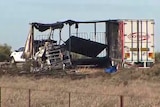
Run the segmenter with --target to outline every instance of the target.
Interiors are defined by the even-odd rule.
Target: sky
[[[62,21],[70,19],[81,21],[98,20],[119,19],[154,19],[155,21],[155,49],[156,51],[160,51],[160,13],[159,14],[160,8],[160,1],[158,0],[40,0],[0,0],[0,15],[1,13],[0,20],[0,44],[2,44],[6,43],[12,47],[12,49],[17,49],[20,47],[25,45],[25,43],[29,30],[29,23],[34,22],[49,23],[53,23],[58,21]]]

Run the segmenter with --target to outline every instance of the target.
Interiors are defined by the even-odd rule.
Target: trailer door
[[[154,62],[154,21],[152,20],[125,20],[124,23],[124,60],[128,61],[129,62]]]

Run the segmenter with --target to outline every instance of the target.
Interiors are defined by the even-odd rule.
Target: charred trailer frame
[[[51,24],[33,23],[31,23],[31,29],[27,40],[30,40],[30,42],[27,42],[26,40],[25,51],[24,53],[27,59],[28,58],[31,57],[32,59],[35,55],[35,54],[40,46],[41,45],[37,45],[37,41],[38,43],[39,41],[34,40],[34,28],[41,32],[43,32],[49,29],[51,30],[51,32],[55,30],[56,29],[60,29],[59,35],[60,41],[63,37],[63,35],[61,35],[62,29],[65,25],[69,25],[69,29],[68,27],[69,33],[68,32],[69,37],[68,40],[64,41],[63,45],[59,43],[61,50],[65,50],[66,49],[69,53],[69,59],[71,59],[71,64],[74,65],[91,65],[106,66],[110,66],[110,56],[107,54],[109,54],[107,46],[109,42],[106,31],[107,30],[106,28],[104,32],[98,33],[104,36],[104,43],[97,42],[95,38],[95,40],[90,40],[90,38],[81,37],[79,34],[79,25],[82,24],[93,24],[94,28],[94,32],[92,32],[92,37],[93,39],[93,35],[96,39],[98,37],[97,28],[97,23],[104,23],[105,26],[107,22],[108,21],[86,21],[84,22],[80,21],[66,20],[68,21],[59,22]],[[71,57],[71,53],[75,52],[79,54],[81,54],[86,57],[78,60]],[[97,55],[103,50],[105,50],[106,55],[103,57],[97,57]],[[81,44],[77,45],[79,47],[75,47],[73,46],[77,43],[73,44],[75,40],[84,42]],[[76,31],[76,35],[73,36],[72,33],[72,26],[75,25]],[[76,50],[74,49],[79,48],[80,45],[80,48],[81,52],[74,51]],[[42,43],[47,41],[41,41],[42,45],[44,45],[44,43]],[[86,46],[82,44],[85,43],[86,43]],[[51,36],[51,34],[48,39],[49,40]],[[93,46],[97,47],[98,48],[96,49]],[[98,49],[100,50],[97,51],[97,49]],[[88,53],[89,51],[89,55]],[[85,48],[86,47],[88,48]]]
[[[65,48],[70,52],[68,53],[73,54],[70,56],[74,56],[75,54],[73,53],[80,55],[80,58],[71,57],[71,61],[73,66],[84,65],[93,65],[97,67],[106,67],[111,66],[111,60],[110,53],[108,52],[110,47],[108,47],[108,45],[110,42],[109,38],[107,37],[110,36],[106,33],[108,32],[107,25],[108,20],[96,21],[78,21],[68,20],[67,23],[69,23],[69,38],[65,43]],[[92,32],[82,32],[79,30],[81,27],[81,25],[85,25],[86,26],[91,25],[92,27]],[[102,26],[98,27],[98,24],[103,24],[103,32],[99,32],[98,28],[102,28],[100,27]],[[72,26],[75,25],[75,29],[76,29],[74,33],[73,32],[74,28],[73,30]],[[98,56],[101,54],[103,54],[102,56]]]

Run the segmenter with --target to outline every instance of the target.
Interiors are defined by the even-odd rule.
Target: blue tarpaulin
[[[105,69],[105,72],[108,73],[112,73],[117,72],[117,65],[113,66],[112,66]]]

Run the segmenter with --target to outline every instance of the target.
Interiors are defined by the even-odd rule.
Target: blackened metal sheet
[[[91,57],[95,57],[107,47],[107,45],[96,42],[81,38],[73,36],[71,36],[65,43],[67,44],[65,45],[67,50],[71,50],[69,51],[73,52],[87,56]],[[68,47],[71,46],[71,48]]]
[[[54,30],[55,29],[62,29],[64,25],[64,23],[60,22],[49,24],[38,23],[34,22],[36,23],[32,23],[32,27],[33,26],[38,30],[41,32],[43,32],[51,28]]]
[[[111,59],[108,57],[96,57],[92,58],[80,59],[72,59],[72,65],[76,66],[77,65],[93,65],[97,67],[110,67],[111,65]]]

